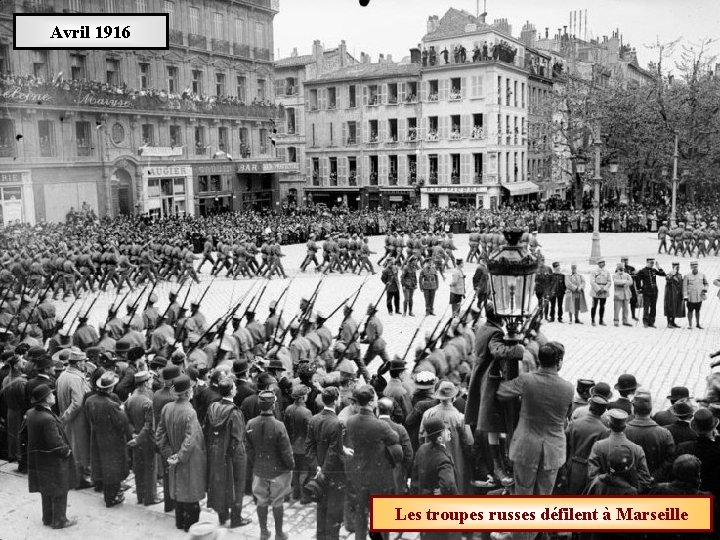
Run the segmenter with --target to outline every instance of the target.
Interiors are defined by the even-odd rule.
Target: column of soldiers
[[[710,254],[717,256],[720,252],[720,230],[716,221],[712,221],[709,226],[704,221],[695,227],[689,223],[679,222],[675,228],[668,228],[668,221],[663,221],[657,232],[659,242],[658,255],[663,251],[667,254],[686,256],[706,257]]]

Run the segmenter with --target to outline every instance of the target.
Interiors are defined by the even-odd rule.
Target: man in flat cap
[[[675,445],[671,434],[667,429],[658,425],[650,416],[652,409],[652,398],[650,392],[641,388],[636,391],[632,403],[634,417],[629,420],[625,433],[628,439],[643,448],[645,454],[647,465],[651,475],[656,478],[664,477],[671,468],[675,450]]]
[[[610,469],[609,457],[611,450],[615,447],[621,446],[629,448],[635,464],[635,473],[628,479],[629,483],[641,493],[646,492],[654,482],[649,472],[644,452],[640,446],[628,440],[625,433],[628,417],[628,413],[620,409],[610,409],[607,413],[610,431],[608,437],[598,441],[593,444],[588,461],[588,477],[590,481],[601,474],[609,473]]]
[[[247,425],[247,434],[248,452],[253,458],[253,472],[252,491],[257,503],[257,514],[259,519],[261,540],[268,540],[271,534],[268,528],[268,509],[272,507],[275,529],[275,538],[279,540],[288,540],[288,536],[283,530],[284,498],[290,492],[292,473],[295,466],[292,448],[285,426],[273,414],[277,397],[272,390],[263,390],[258,395],[259,416],[251,419]]]
[[[132,428],[133,435],[128,444],[132,452],[132,465],[135,478],[138,503],[148,506],[161,502],[157,497],[157,479],[155,433],[155,425],[152,401],[153,394],[152,390],[153,380],[150,371],[141,371],[134,374],[134,389],[132,395],[126,400],[125,409]]]
[[[83,398],[92,390],[86,378],[84,364],[87,356],[78,347],[73,347],[68,350],[68,366],[57,379],[57,398],[60,417],[62,421],[71,447],[73,451],[73,457],[76,465],[77,485],[79,489],[90,487],[90,433],[83,407]]]

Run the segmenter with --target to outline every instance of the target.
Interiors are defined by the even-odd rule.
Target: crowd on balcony
[[[3,95],[16,88],[21,92],[48,96],[54,104],[77,105],[84,93],[97,100],[112,100],[116,108],[122,108],[152,110],[156,109],[219,114],[240,114],[253,116],[253,108],[257,116],[267,116],[274,108],[273,103],[267,100],[254,99],[249,104],[234,96],[210,96],[194,92],[189,87],[181,93],[171,93],[164,89],[141,89],[131,88],[125,83],[119,85],[96,81],[64,79],[61,72],[51,81],[40,77],[10,73],[0,74],[0,98],[12,99],[12,95]],[[83,99],[83,103],[102,107],[103,102],[93,103]],[[130,102],[128,106],[117,105],[118,100]]]
[[[474,47],[471,62],[498,61],[514,64],[518,49],[512,46],[503,39],[498,42],[489,44],[485,40],[481,46],[478,44]],[[446,46],[442,51],[435,50],[435,46],[431,46],[427,49],[423,48],[421,55],[421,59],[423,67],[448,64],[451,63],[451,57],[455,64],[468,62],[467,51],[463,45],[458,45],[453,48],[452,57]]]

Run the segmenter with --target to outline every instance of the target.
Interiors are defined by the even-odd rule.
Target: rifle
[[[277,299],[276,301],[276,305],[280,303],[280,302],[288,291],[291,285],[295,278],[295,276],[293,276],[288,284]]]
[[[357,299],[369,276],[366,276],[365,280],[364,280],[359,288],[344,300],[327,316],[327,320],[331,319],[335,313],[337,313],[354,295],[355,297],[349,308],[352,309]]]
[[[78,310],[73,317],[69,325],[68,330],[68,334],[69,334],[72,327],[77,319],[79,315],[82,311],[85,304],[87,300],[87,297],[83,302]]]
[[[78,299],[76,298],[65,313],[59,323],[60,327],[64,326],[64,323],[67,317],[72,310],[74,306]]]
[[[426,349],[434,346],[437,340],[433,337],[440,327],[446,314],[449,308],[449,304],[439,319],[436,325],[431,332],[428,340],[425,346]]]
[[[321,286],[327,274],[323,274],[318,283],[313,293],[308,301],[308,304],[306,308],[303,312],[300,318],[300,323],[304,322],[308,320],[312,312],[312,310],[317,299],[319,292]]]
[[[344,357],[345,353],[355,341],[357,341],[358,337],[365,337],[365,328],[370,319],[374,313],[386,292],[388,285],[386,284],[378,299],[373,306],[373,313],[367,315],[365,320],[362,325],[363,329],[361,333],[360,329],[361,325],[358,326],[349,341],[346,345],[346,351],[341,354],[338,362]]]
[[[405,361],[411,349],[412,345],[421,329],[424,322],[427,316],[428,315],[425,315],[420,322],[420,323],[417,327],[402,357],[402,360]]]
[[[287,299],[286,298],[280,311],[278,317],[278,323],[273,333],[272,340],[272,346],[276,345],[277,338],[277,334],[280,328],[283,314],[285,310]],[[281,344],[285,336],[285,332],[280,342]],[[286,332],[290,325],[283,331]],[[295,319],[293,317],[293,322]],[[282,299],[282,294],[281,297]]]
[[[198,310],[202,302],[213,284],[217,276],[213,277],[213,278],[208,286],[203,293],[200,298],[197,302]]]
[[[117,313],[117,312],[122,305],[127,299],[130,293],[133,289],[129,286],[128,290],[123,297],[120,302],[117,306],[114,306],[114,300],[112,305],[111,306],[112,310]]]
[[[172,302],[169,302],[168,305],[164,311],[161,316],[158,320],[158,323],[164,319],[169,311],[170,308],[172,304]],[[178,288],[178,293],[181,291],[182,287],[182,285],[179,290]]]
[[[153,284],[153,285],[150,291],[150,294],[147,301],[145,305],[145,309],[147,309],[150,303],[150,298],[152,295],[153,294],[158,282],[158,280],[156,280]]]
[[[255,295],[249,304],[247,310],[246,308],[245,315],[249,311],[255,312],[265,292],[270,281],[270,278],[267,278],[265,284],[259,293],[259,295]]]
[[[537,332],[540,328],[544,311],[549,301],[548,297],[543,297],[542,301],[538,303],[538,304],[530,316],[523,325],[520,332],[525,337],[530,339],[532,332]]]
[[[46,288],[38,298],[30,312],[23,328],[23,330],[20,335],[21,342],[24,337],[31,320],[32,316],[39,305],[41,301],[49,291],[52,286],[54,278],[51,278],[49,284]]]
[[[12,290],[12,287],[17,279],[13,278],[13,281],[9,284],[6,292],[3,297],[0,301],[0,308],[3,306]]]

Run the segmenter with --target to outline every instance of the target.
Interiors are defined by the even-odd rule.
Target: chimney
[[[427,33],[429,34],[433,33],[438,30],[439,24],[439,19],[437,15],[433,15],[428,18],[427,25]]]
[[[385,59],[384,54],[380,53],[378,59],[378,63],[382,64],[385,63]]]
[[[548,39],[549,37],[549,27],[546,27],[545,30],[545,39]]]
[[[294,47],[290,56],[294,58],[298,56],[298,52],[297,47]]]
[[[391,54],[387,54],[387,63],[389,64],[393,63],[392,56]]]
[[[346,58],[347,56],[347,49],[345,40],[342,40],[338,48],[339,58],[339,63],[340,67],[345,67],[347,62]]]
[[[361,62],[361,63],[366,64],[370,63],[370,55],[366,54],[365,52],[361,52],[361,58],[360,56]]]
[[[537,32],[535,27],[527,21],[523,27],[521,33],[520,39],[525,45],[530,47],[534,47],[537,37]]]
[[[417,48],[411,48],[410,51],[410,55],[411,63],[416,64],[420,64],[421,62],[421,51],[420,47],[415,47]]]
[[[316,63],[319,63],[322,59],[324,51],[324,49],[320,41],[321,40],[314,40],[313,45],[313,56]]]

